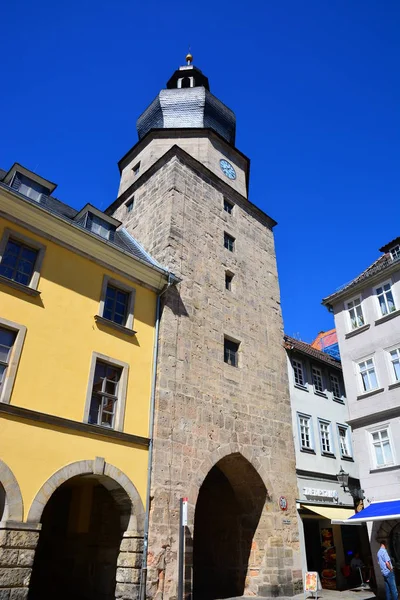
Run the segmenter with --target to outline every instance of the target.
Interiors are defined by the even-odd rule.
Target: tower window
[[[233,252],[235,247],[235,238],[228,234],[229,233],[224,232],[224,247],[230,251]]]
[[[132,169],[133,173],[135,177],[139,174],[140,168],[140,162],[138,162]]]
[[[226,338],[224,338],[224,362],[232,366],[237,367],[238,365],[238,359],[239,343]]]
[[[234,204],[225,198],[224,199],[223,203],[224,211],[227,212],[228,214],[232,214],[233,210]]]
[[[231,272],[227,271],[225,273],[225,288],[230,291],[232,290],[232,283],[234,275]]]
[[[132,211],[134,206],[134,198],[132,198],[128,201],[127,201],[125,205],[128,213]]]

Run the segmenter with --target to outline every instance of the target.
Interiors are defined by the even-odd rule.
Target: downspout
[[[146,594],[147,572],[148,539],[149,529],[150,502],[151,490],[152,470],[153,456],[154,434],[155,406],[155,397],[157,373],[158,353],[159,329],[160,319],[161,297],[171,286],[178,283],[180,280],[170,273],[168,276],[168,281],[162,291],[157,295],[156,310],[155,333],[153,352],[153,367],[151,391],[149,423],[149,445],[148,464],[147,481],[146,504],[144,528],[144,541],[140,579],[139,600],[145,600]]]

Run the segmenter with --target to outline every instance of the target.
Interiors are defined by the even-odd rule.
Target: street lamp
[[[354,499],[363,500],[364,498],[364,490],[349,485],[349,474],[345,472],[341,465],[339,473],[336,476],[339,484],[340,484],[344,491],[350,493]]]

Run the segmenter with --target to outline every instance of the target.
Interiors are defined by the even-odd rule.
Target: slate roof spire
[[[186,64],[178,68],[169,79],[166,85],[166,89],[163,89],[137,120],[137,129],[140,140],[152,129],[175,129],[188,128],[196,129],[201,128],[212,129],[234,146],[235,142],[236,120],[234,113],[215,96],[211,93],[208,79],[201,70],[193,65],[193,57],[190,50],[186,56]]]

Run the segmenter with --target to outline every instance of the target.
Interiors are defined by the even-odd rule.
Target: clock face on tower
[[[234,180],[236,179],[236,172],[233,166],[225,159],[221,159],[220,162],[220,167],[222,171],[229,179]]]

